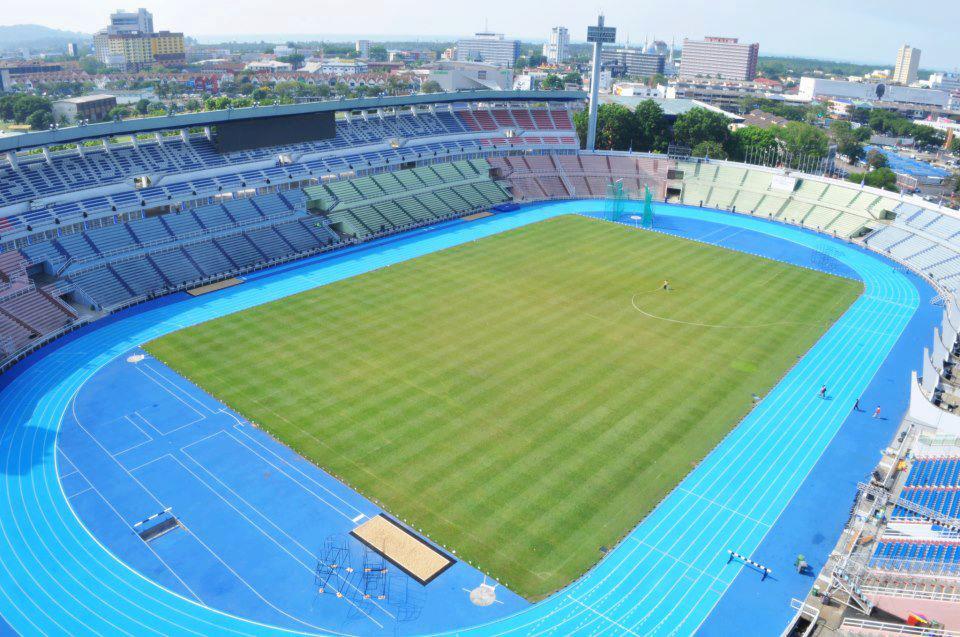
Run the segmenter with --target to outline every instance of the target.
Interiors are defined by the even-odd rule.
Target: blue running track
[[[757,552],[768,545],[784,512],[848,420],[852,404],[868,387],[922,307],[922,284],[879,256],[801,229],[717,211],[657,205],[658,230],[716,226],[698,238],[745,250],[749,236],[792,247],[803,254],[827,251],[830,257],[818,266],[861,279],[866,291],[756,408],[593,571],[549,599],[492,622],[459,631],[463,635],[692,634],[699,628],[719,634],[707,619],[727,593],[753,594],[740,578],[749,575],[741,564],[726,562],[727,549],[764,560]],[[57,436],[65,413],[82,386],[100,370],[144,342],[177,329],[455,245],[562,214],[603,209],[599,202],[567,202],[532,206],[469,223],[455,223],[377,245],[282,266],[250,277],[245,284],[196,298],[175,295],[121,313],[80,330],[37,353],[0,379],[0,612],[9,629],[25,634],[225,634],[275,634],[286,631],[204,607],[143,577],[106,550],[79,521],[69,503],[58,476]],[[830,388],[830,400],[815,397],[822,382]],[[872,464],[877,446],[859,450]]]

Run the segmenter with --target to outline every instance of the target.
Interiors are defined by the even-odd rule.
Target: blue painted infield
[[[905,355],[919,357],[919,343],[929,339],[928,289],[881,258],[844,243],[793,227],[716,211],[657,206],[659,229],[719,243],[728,247],[771,251],[768,256],[856,276],[864,282],[867,291],[741,424],[615,549],[590,573],[553,597],[496,621],[458,632],[465,634],[692,634],[701,624],[707,633],[726,620],[741,634],[755,634],[753,615],[736,617],[726,608],[748,601],[765,626],[782,627],[790,613],[788,598],[804,591],[803,581],[790,582],[779,567],[759,595],[740,565],[725,563],[727,548],[761,560],[793,560],[792,529],[801,537],[826,536],[819,546],[832,543],[827,524],[804,519],[808,498],[823,491],[825,473],[840,470],[829,446],[849,440],[836,454],[856,446],[858,461],[869,468],[890,436],[847,421],[853,400],[866,391],[879,368],[905,379]],[[560,214],[605,208],[603,203],[573,202],[532,206],[470,223],[459,223],[347,254],[310,259],[253,276],[246,284],[199,298],[172,297],[144,305],[78,332],[45,349],[0,379],[0,417],[5,424],[0,446],[0,465],[5,473],[0,492],[0,612],[14,628],[27,633],[85,632],[90,633],[267,633],[274,629],[213,612],[188,600],[188,582],[163,582],[184,595],[176,598],[117,562],[80,527],[62,492],[56,465],[66,475],[81,460],[52,451],[61,418],[75,393],[102,368],[107,376],[114,366],[132,365],[116,359],[141,343],[178,328],[370,270]],[[192,425],[179,430],[171,423],[149,437],[183,440],[170,454],[209,481],[198,465],[214,467],[234,491],[251,488],[230,466],[217,466],[219,445],[212,450],[200,439],[183,454]],[[166,457],[133,472],[172,498],[179,495],[162,482],[175,472],[180,484],[193,479]],[[129,431],[122,440],[108,436],[115,454],[136,456],[154,445]],[[178,530],[156,542],[166,555],[184,554],[189,537]],[[218,424],[226,452],[246,453],[227,438],[239,435],[236,424]],[[64,479],[75,501],[95,502],[83,481]],[[838,511],[833,499],[828,506],[834,518],[845,515],[853,491],[836,490],[846,500]],[[813,395],[822,381],[830,387],[833,400],[823,402]],[[134,498],[117,494],[117,503],[140,510]],[[817,567],[815,547],[807,553]],[[83,421],[83,394],[77,399]]]
[[[529,606],[526,601],[501,586],[495,605],[474,607],[467,593],[483,581],[483,574],[460,561],[425,587],[391,566],[381,586],[363,576],[364,548],[347,534],[360,523],[382,512],[379,508],[253,426],[159,362],[138,349],[111,362],[88,381],[72,403],[59,435],[61,483],[77,514],[92,533],[117,556],[151,579],[187,598],[229,613],[294,630],[327,630],[355,634],[419,634],[456,628],[465,623],[487,621]],[[321,595],[315,582],[315,569],[328,541],[350,548],[350,555],[337,560],[354,573],[337,572]],[[147,545],[134,531],[133,524],[168,508],[183,525]],[[364,598],[369,586],[374,596]]]

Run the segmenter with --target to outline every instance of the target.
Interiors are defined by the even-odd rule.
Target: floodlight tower
[[[596,26],[588,26],[587,41],[592,42],[594,46],[593,53],[588,120],[588,128],[586,144],[586,150],[594,150],[595,146],[598,105],[598,97],[600,78],[602,44],[607,43],[614,43],[616,38],[616,28],[604,26],[604,17],[601,13],[598,17],[598,22]]]

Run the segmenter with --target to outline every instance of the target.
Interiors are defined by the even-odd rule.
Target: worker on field
[[[670,289],[669,281],[665,279],[662,285],[662,289],[665,291],[669,291]]]

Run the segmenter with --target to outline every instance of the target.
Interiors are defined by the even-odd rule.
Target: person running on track
[[[819,391],[819,395],[821,399],[825,399],[827,390],[826,384],[822,385],[822,386]]]
[[[881,411],[881,410],[880,406],[877,406],[874,412],[872,417],[876,419],[880,417]]]
[[[860,406],[860,400],[858,397],[855,402],[855,404],[853,408],[854,411],[861,411]]]

